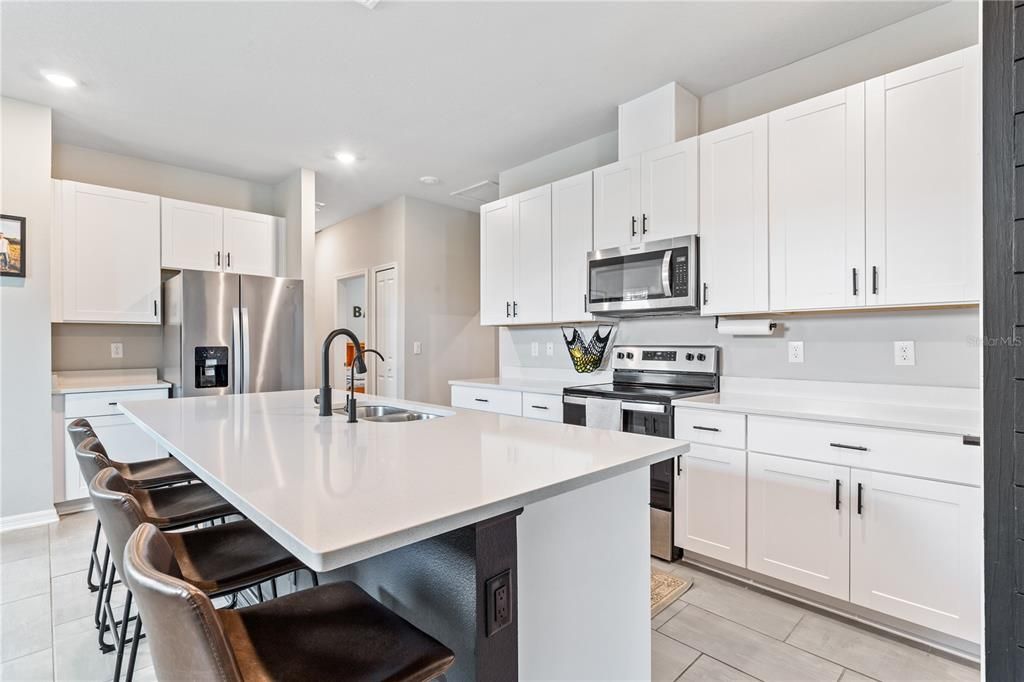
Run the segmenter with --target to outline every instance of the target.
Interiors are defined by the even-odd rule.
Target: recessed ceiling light
[[[339,152],[335,154],[336,160],[343,164],[348,165],[355,163],[357,159],[356,155],[350,152]]]
[[[43,76],[52,84],[61,88],[72,88],[77,86],[78,84],[74,79],[67,75],[55,72],[43,72]]]
[[[440,179],[435,176],[423,176],[418,180],[422,183],[428,185],[436,185],[440,183]]]

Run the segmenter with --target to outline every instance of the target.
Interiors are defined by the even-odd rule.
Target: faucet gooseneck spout
[[[322,380],[319,395],[319,416],[330,416],[332,412],[332,390],[330,384],[330,347],[335,338],[341,335],[348,337],[355,346],[356,352],[353,362],[353,377],[355,372],[366,373],[366,367],[360,342],[357,336],[349,329],[341,328],[330,332],[324,340],[322,348]],[[348,421],[354,421],[354,412],[350,412]],[[354,397],[350,399],[354,402]]]

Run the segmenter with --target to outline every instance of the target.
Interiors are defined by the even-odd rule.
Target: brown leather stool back
[[[139,526],[129,539],[124,551],[122,576],[134,596],[146,628],[155,669],[160,679],[175,680],[224,680],[241,682],[242,676],[219,619],[211,601],[202,591],[179,578],[180,570],[171,548],[159,530],[152,524],[146,523]]]
[[[148,520],[141,506],[120,474],[113,468],[108,466],[97,473],[91,480],[89,487],[90,496],[103,528],[115,567],[123,574],[123,567],[121,563],[125,546],[133,532],[143,523]],[[80,461],[83,454],[79,451]]]
[[[88,437],[97,437],[89,421],[84,418],[77,418],[68,425],[67,430],[71,441],[74,448],[76,448]]]
[[[91,482],[101,470],[114,466],[98,438],[93,435],[87,437],[76,446],[76,455],[83,478],[87,482]]]

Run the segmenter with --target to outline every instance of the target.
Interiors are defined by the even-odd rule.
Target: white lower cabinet
[[[155,440],[144,432],[127,417],[122,415],[109,415],[88,418],[98,438],[111,458],[118,461],[129,462],[167,457],[168,453],[159,447]],[[88,484],[82,477],[74,448],[66,431],[67,426],[73,419],[64,419],[65,433],[65,500],[75,500],[89,497]]]
[[[968,640],[977,641],[980,631],[982,525],[981,520],[981,490],[973,487],[853,469],[851,483],[854,510],[851,517],[850,600],[857,604]]]
[[[688,453],[676,459],[675,515],[674,540],[678,547],[739,566],[746,566],[746,451],[693,443]]]
[[[751,570],[840,599],[849,599],[850,544],[849,540],[850,468],[751,452],[748,457],[749,476],[747,509],[748,527],[747,567]]]

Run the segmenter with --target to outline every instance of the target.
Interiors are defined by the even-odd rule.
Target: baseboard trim
[[[0,517],[0,533],[15,530],[51,524],[57,522],[59,517],[55,509],[51,508],[42,511],[23,514]]]
[[[90,498],[82,498],[80,499],[55,503],[56,510],[58,515],[62,516],[66,514],[71,514],[93,509],[93,505]]]

